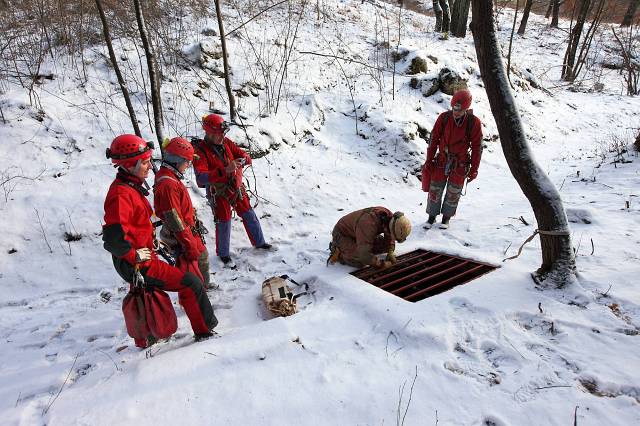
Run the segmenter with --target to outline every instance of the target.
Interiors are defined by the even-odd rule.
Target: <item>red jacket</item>
[[[250,165],[252,161],[249,155],[232,141],[225,137],[223,143],[222,155],[218,155],[210,143],[203,140],[198,141],[194,145],[199,158],[194,160],[193,164],[195,171],[197,184],[202,187],[210,186],[216,184],[230,184],[235,189],[240,188],[242,181],[242,167],[237,168],[235,175],[227,175],[225,168],[230,162],[241,157],[245,159],[245,165]]]
[[[154,205],[157,216],[163,220],[163,226],[180,244],[184,252],[201,253],[204,249],[201,239],[192,232],[195,222],[195,212],[187,189],[177,176],[174,171],[166,167],[161,167],[155,177],[154,192]]]
[[[464,117],[463,123],[460,127],[456,126],[454,118],[450,115],[444,129],[442,125],[443,120],[446,114],[451,114],[449,110],[438,116],[433,128],[431,136],[431,141],[428,148],[426,159],[429,165],[436,157],[436,151],[438,151],[438,157],[436,161],[439,166],[443,167],[446,162],[447,153],[455,157],[459,166],[470,164],[470,172],[477,171],[480,163],[482,151],[482,131],[480,119],[468,113]],[[468,141],[466,137],[468,121],[471,115],[474,120]],[[471,150],[471,154],[470,159],[467,151]]]
[[[146,247],[152,250],[152,256],[156,257],[153,247],[153,226],[151,220],[153,213],[152,207],[142,192],[142,180],[130,175],[118,173],[107,194],[104,205],[105,212],[103,230],[104,248],[110,252],[114,257],[123,259],[131,265],[135,265],[135,250]]]

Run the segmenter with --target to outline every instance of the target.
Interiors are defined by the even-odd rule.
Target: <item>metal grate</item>
[[[392,267],[385,270],[380,270],[372,267],[368,267],[352,272],[352,275],[388,292],[411,302],[416,302],[448,290],[454,287],[468,282],[496,269],[496,266],[466,259],[455,256],[419,249],[397,257],[397,263]]]

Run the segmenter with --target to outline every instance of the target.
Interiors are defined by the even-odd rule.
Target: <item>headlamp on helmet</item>
[[[229,129],[229,124],[220,115],[214,114],[210,114],[202,117],[202,127],[206,134],[214,134],[221,131],[224,135]]]

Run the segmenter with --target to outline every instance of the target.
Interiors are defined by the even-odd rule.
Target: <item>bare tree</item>
[[[158,75],[155,57],[149,38],[144,18],[143,11],[140,0],[133,0],[135,8],[137,24],[146,57],[151,89],[152,104],[154,115],[154,121],[157,141],[161,147],[164,138],[163,127],[163,119],[160,89],[160,79]]]
[[[533,0],[526,0],[526,2],[523,11],[523,16],[521,20],[519,28],[517,32],[520,35],[524,35],[530,12],[531,8],[533,4]]]
[[[559,18],[559,14],[560,0],[553,0],[552,16],[552,20],[550,26],[554,28],[558,27]]]
[[[108,50],[110,59],[124,98],[125,102],[134,131],[137,136],[142,136],[138,124],[137,118],[131,102],[128,89],[117,62],[115,53],[112,45],[112,41],[109,26],[104,11],[101,0],[95,0],[102,24],[103,30],[103,34]]]
[[[433,0],[433,9],[436,19],[435,32],[441,32],[448,33],[450,29],[450,7],[449,0]]]
[[[402,12],[404,4],[404,0],[400,0],[400,5],[398,13],[398,35],[395,52],[397,55],[399,52],[399,48],[401,40],[402,16]],[[396,60],[393,64],[392,87],[392,100],[396,99],[395,98],[395,87],[396,65]]]
[[[587,59],[595,35],[598,30],[603,18],[603,12],[606,4],[606,0],[600,0],[597,6],[590,26],[582,42],[580,50],[574,66],[572,70],[573,80],[575,80],[588,60]]]
[[[573,82],[577,77],[585,61],[595,34],[601,21],[603,11],[605,4],[605,0],[600,0],[597,7],[591,24],[581,44],[580,43],[585,23],[589,12],[592,6],[592,0],[580,0],[578,13],[575,24],[570,32],[567,48],[565,53],[561,76],[566,81]],[[577,50],[580,45],[580,51]]]
[[[466,36],[468,16],[470,7],[470,0],[456,0],[453,6],[451,17],[451,33],[454,37],[458,37],[463,38]]]
[[[640,64],[633,59],[637,54],[634,48],[638,46],[634,42],[634,36],[631,31],[633,27],[630,27],[628,34],[619,35],[613,27],[612,30],[614,36],[619,45],[621,54],[623,61],[622,65],[623,69],[626,74],[623,77],[627,86],[627,95],[631,96],[640,95]]]
[[[228,97],[229,103],[230,117],[231,121],[235,121],[236,116],[235,105],[235,99],[232,92],[228,60],[228,56],[226,44],[226,40],[220,5],[220,0],[214,0],[220,36],[222,51],[223,66],[224,68],[225,85]]]
[[[510,77],[511,63],[511,58],[513,38],[514,35],[517,18],[519,7],[519,0],[516,0],[516,7],[515,7],[513,23],[509,41],[508,53],[507,58],[507,80],[508,78],[510,85],[511,83]]]
[[[621,24],[622,27],[627,27],[631,25],[636,12],[638,7],[640,4],[640,0],[629,0],[629,5],[627,10],[623,18],[623,20]]]
[[[538,224],[542,253],[542,265],[532,276],[537,283],[551,282],[560,287],[571,282],[575,276],[575,257],[572,247],[567,218],[559,193],[540,166],[536,162],[528,145],[518,110],[507,80],[501,52],[496,36],[493,12],[493,1],[483,0],[473,0],[472,5],[473,20],[471,24],[479,66],[493,116],[496,122],[503,151],[511,172],[531,205]]]

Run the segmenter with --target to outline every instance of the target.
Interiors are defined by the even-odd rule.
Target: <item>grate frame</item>
[[[366,267],[352,272],[351,275],[393,295],[414,303],[472,281],[495,270],[498,266],[465,258],[458,256],[421,249],[417,249],[397,257],[397,263],[384,271],[373,267]]]

